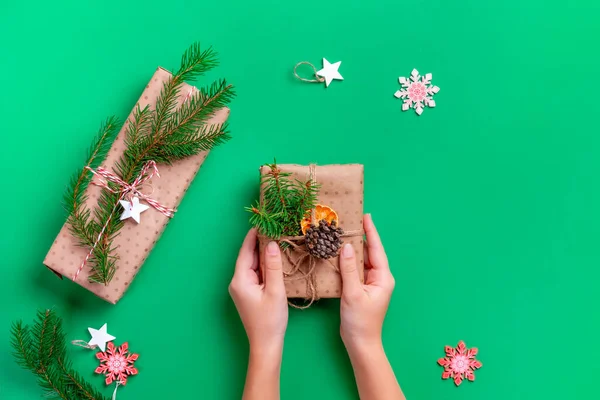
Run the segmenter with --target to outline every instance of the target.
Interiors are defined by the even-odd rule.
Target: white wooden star
[[[106,343],[116,339],[115,337],[107,333],[107,325],[106,323],[98,330],[92,328],[88,328],[88,330],[92,336],[92,339],[88,342],[88,346],[92,346],[97,345],[102,351],[106,351]]]
[[[123,206],[124,210],[119,220],[124,220],[130,218],[134,219],[138,223],[140,223],[140,214],[145,211],[150,207],[144,204],[141,204],[138,197],[133,197],[131,202],[124,200],[120,200],[121,205]]]
[[[323,68],[315,73],[319,76],[324,77],[327,88],[333,79],[340,80],[344,79],[338,71],[341,64],[341,61],[332,64],[328,62],[324,57],[323,60]]]

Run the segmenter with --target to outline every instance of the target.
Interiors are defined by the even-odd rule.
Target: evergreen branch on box
[[[65,336],[62,329],[62,321],[52,309],[37,313],[37,318],[32,327],[25,325],[20,321],[13,323],[11,331],[11,344],[13,348],[13,354],[17,363],[23,368],[31,371],[38,379],[38,383],[46,393],[46,397],[51,398],[69,400],[108,400],[103,395],[87,382],[75,371],[71,367],[70,361],[66,357],[66,347]]]
[[[179,69],[163,86],[154,109],[136,107],[132,117],[128,120],[125,135],[126,150],[120,159],[116,162],[114,170],[125,182],[132,183],[138,175],[146,162],[152,160],[160,164],[170,164],[175,161],[207,151],[229,139],[227,124],[212,126],[207,125],[208,119],[212,117],[216,111],[228,105],[235,95],[232,85],[227,84],[225,80],[218,81],[206,88],[201,88],[181,106],[177,109],[177,100],[184,82],[193,80],[218,65],[216,53],[210,48],[203,50],[196,42],[183,55]],[[83,206],[85,186],[75,180],[68,191],[66,197],[78,206],[68,208],[71,231],[83,247],[93,247],[92,255],[87,261],[92,271],[88,279],[92,282],[108,284],[115,274],[118,256],[115,252],[113,241],[123,225],[116,214],[120,211],[118,204],[120,194],[103,190],[93,214]],[[96,143],[98,157],[92,160],[99,165],[115,136],[107,135],[107,142]],[[81,180],[87,185],[91,178],[91,173],[84,169]]]
[[[254,205],[245,209],[251,213],[250,222],[252,226],[256,228],[260,234],[276,240],[283,236],[296,236],[301,234],[301,221],[308,216],[316,204],[319,189],[319,185],[309,179],[305,181],[292,180],[290,173],[282,172],[275,163],[266,165],[270,170],[261,177],[261,184],[264,188],[262,192],[262,199]]]
[[[96,169],[105,158],[120,128],[120,124],[116,117],[107,118],[107,121],[101,125],[100,129],[89,151],[88,159],[85,165]],[[88,185],[91,180],[91,176],[85,166],[81,171],[74,175],[71,180],[69,187],[64,196],[64,205],[68,213],[71,214],[77,210],[80,205],[84,203],[86,199],[85,195],[85,191]]]

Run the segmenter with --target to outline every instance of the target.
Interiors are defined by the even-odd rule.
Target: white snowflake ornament
[[[435,102],[433,99],[433,95],[439,91],[439,87],[431,85],[432,74],[430,72],[424,76],[420,76],[418,70],[414,69],[412,70],[410,78],[400,77],[399,81],[402,86],[400,90],[396,91],[394,95],[396,98],[400,98],[404,100],[402,107],[403,112],[413,107],[418,115],[421,115],[425,105],[432,108],[435,107]]]

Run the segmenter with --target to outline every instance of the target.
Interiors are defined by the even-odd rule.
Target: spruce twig
[[[90,223],[90,211],[85,208],[84,204],[87,199],[85,192],[93,176],[85,167],[97,168],[105,158],[119,131],[120,124],[115,116],[109,118],[101,126],[95,140],[90,148],[85,166],[81,171],[74,175],[65,193],[63,203],[68,215],[69,228],[72,234],[77,238],[80,245],[87,246],[92,246],[95,240],[94,231]]]
[[[85,201],[85,191],[91,179],[91,173],[84,167],[87,166],[94,169],[98,167],[105,158],[120,128],[120,124],[117,118],[113,116],[107,119],[101,126],[97,135],[88,153],[87,161],[81,171],[73,176],[69,186],[64,195],[64,207],[69,215],[76,211],[81,204]]]
[[[309,179],[308,181],[291,180],[291,173],[282,172],[275,162],[271,164],[265,164],[270,169],[261,177],[262,193],[262,201],[245,209],[251,213],[250,221],[251,225],[257,228],[260,234],[276,240],[283,236],[295,236],[301,234],[301,222],[310,212],[316,204],[319,189],[319,185]]]
[[[229,139],[227,124],[208,126],[207,121],[218,110],[226,106],[235,95],[233,87],[222,80],[214,83],[207,88],[202,88],[181,107],[176,109],[178,96],[185,81],[190,81],[202,75],[217,65],[216,53],[210,48],[203,50],[196,42],[183,55],[179,69],[163,86],[154,109],[137,107],[128,123],[125,141],[127,149],[115,165],[115,171],[125,182],[132,183],[146,162],[151,160],[165,164],[209,150]],[[117,217],[119,194],[103,191],[91,219],[90,213],[83,210],[70,219],[71,229],[81,245],[92,247],[101,236],[88,261],[92,271],[89,278],[91,282],[108,284],[114,275],[118,259],[114,248],[113,241],[123,224]]]
[[[25,325],[20,321],[14,322],[11,331],[11,344],[16,362],[22,367],[32,372],[38,379],[38,383],[46,391],[46,397],[67,400],[108,400],[87,382],[85,382],[70,366],[70,362],[65,358],[66,350],[65,338],[62,328],[62,321],[52,309],[37,313],[37,318],[32,327]]]

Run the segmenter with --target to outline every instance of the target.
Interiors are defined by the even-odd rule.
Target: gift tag
[[[438,87],[431,84],[432,75],[430,72],[424,76],[420,76],[418,70],[413,69],[409,78],[403,77],[399,77],[399,81],[403,88],[395,92],[394,96],[404,100],[402,107],[403,112],[411,108],[414,108],[417,115],[421,115],[425,106],[433,108],[436,104],[432,97],[440,90]]]
[[[294,68],[294,74],[296,78],[304,82],[314,83],[318,83],[325,82],[327,88],[333,80],[342,80],[344,79],[339,72],[339,68],[341,64],[341,61],[330,63],[327,59],[323,58],[323,68],[317,71],[314,65],[309,62],[305,61],[299,62]],[[299,75],[297,71],[298,67],[302,65],[306,65],[310,66],[313,70],[314,78],[304,78]]]
[[[119,220],[123,220],[131,218],[139,224],[140,222],[140,214],[150,208],[150,207],[144,204],[141,204],[138,197],[132,197],[131,201],[123,200],[119,200],[120,204],[123,206],[124,210]]]

